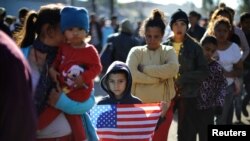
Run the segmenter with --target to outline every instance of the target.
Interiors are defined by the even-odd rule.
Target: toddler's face
[[[81,28],[73,27],[75,28],[70,28],[66,30],[65,30],[64,34],[67,42],[68,43],[74,46],[77,46],[82,44],[85,39],[85,38],[87,34],[85,30]]]
[[[124,73],[117,73],[115,74],[110,74],[109,77],[108,81],[108,85],[110,89],[114,94],[117,99],[121,99],[126,88],[127,81],[126,76]]]

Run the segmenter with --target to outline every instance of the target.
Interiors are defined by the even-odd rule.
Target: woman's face
[[[172,28],[173,34],[174,32],[174,37],[176,41],[180,41],[183,40],[183,39],[185,36],[187,28],[187,26],[185,22],[180,20],[181,21],[175,21],[177,22],[173,23]]]
[[[162,41],[163,36],[160,28],[158,27],[147,27],[145,33],[145,39],[149,49],[150,49],[154,50],[159,48]]]
[[[222,23],[218,23],[220,24],[215,25],[214,30],[214,34],[218,42],[224,42],[228,40],[227,37],[228,39],[229,32],[230,32],[228,27],[226,27],[228,26]]]
[[[127,82],[126,75],[123,73],[116,73],[114,74],[110,74],[109,77],[108,81],[108,85],[110,89],[114,94],[117,99],[121,99],[123,96],[124,90],[125,92]]]
[[[47,40],[51,41],[49,43],[51,44],[48,44],[52,46],[56,46],[56,47],[63,43],[65,39],[65,37],[64,37],[62,32],[60,28],[60,27],[59,23],[57,26],[50,26],[49,33],[48,32],[48,36],[47,38],[46,36]]]

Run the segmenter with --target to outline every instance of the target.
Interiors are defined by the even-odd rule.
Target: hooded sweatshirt
[[[98,103],[99,104],[139,104],[143,102],[138,98],[134,96],[131,94],[132,78],[131,73],[127,65],[124,63],[120,61],[114,61],[109,67],[105,75],[102,77],[101,82],[101,86],[104,91],[107,92],[108,95],[101,99]],[[108,78],[109,74],[116,72],[118,71],[124,71],[127,75],[127,83],[126,88],[123,94],[123,97],[120,99],[119,100],[115,98],[114,94],[112,93],[108,86]]]

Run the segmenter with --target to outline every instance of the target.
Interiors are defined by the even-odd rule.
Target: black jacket
[[[108,96],[105,96],[102,100],[97,103],[99,104],[138,104],[142,103],[140,99],[134,96],[132,96],[131,91],[132,82],[132,78],[131,73],[127,65],[124,63],[120,61],[116,61],[111,64],[106,73],[102,78],[101,81],[101,86],[104,91],[108,93]],[[127,83],[126,88],[124,92],[123,97],[121,100],[117,100],[114,95],[110,90],[107,85],[108,81],[108,79],[107,79],[110,73],[115,72],[117,71],[125,71],[123,72],[127,73]]]
[[[115,33],[108,37],[107,42],[108,43],[112,43],[113,47],[112,57],[113,61],[119,61],[126,62],[126,59],[129,52],[132,47],[140,45],[140,43],[139,39],[131,34],[123,32],[119,32],[121,33]]]
[[[186,33],[186,36],[183,42],[183,46],[180,50],[178,57],[179,62],[180,66],[178,76],[175,83],[181,88],[180,95],[183,97],[195,97],[199,94],[199,89],[203,80],[205,80],[208,76],[208,72],[209,72],[208,68],[208,64],[205,58],[201,47],[198,42],[197,42],[188,35]],[[173,40],[170,36],[164,44],[167,45],[173,45]]]

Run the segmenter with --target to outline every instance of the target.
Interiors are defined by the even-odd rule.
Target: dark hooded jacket
[[[132,78],[131,73],[127,65],[124,63],[120,61],[114,61],[109,67],[105,75],[102,77],[101,82],[101,86],[104,91],[108,93],[108,96],[106,96],[99,101],[98,104],[139,104],[143,102],[138,98],[134,96],[132,96],[131,91],[132,82]],[[119,100],[115,98],[114,94],[111,92],[108,86],[108,78],[109,74],[116,72],[118,71],[124,71],[127,75],[127,83],[126,88],[123,94],[123,98]]]

